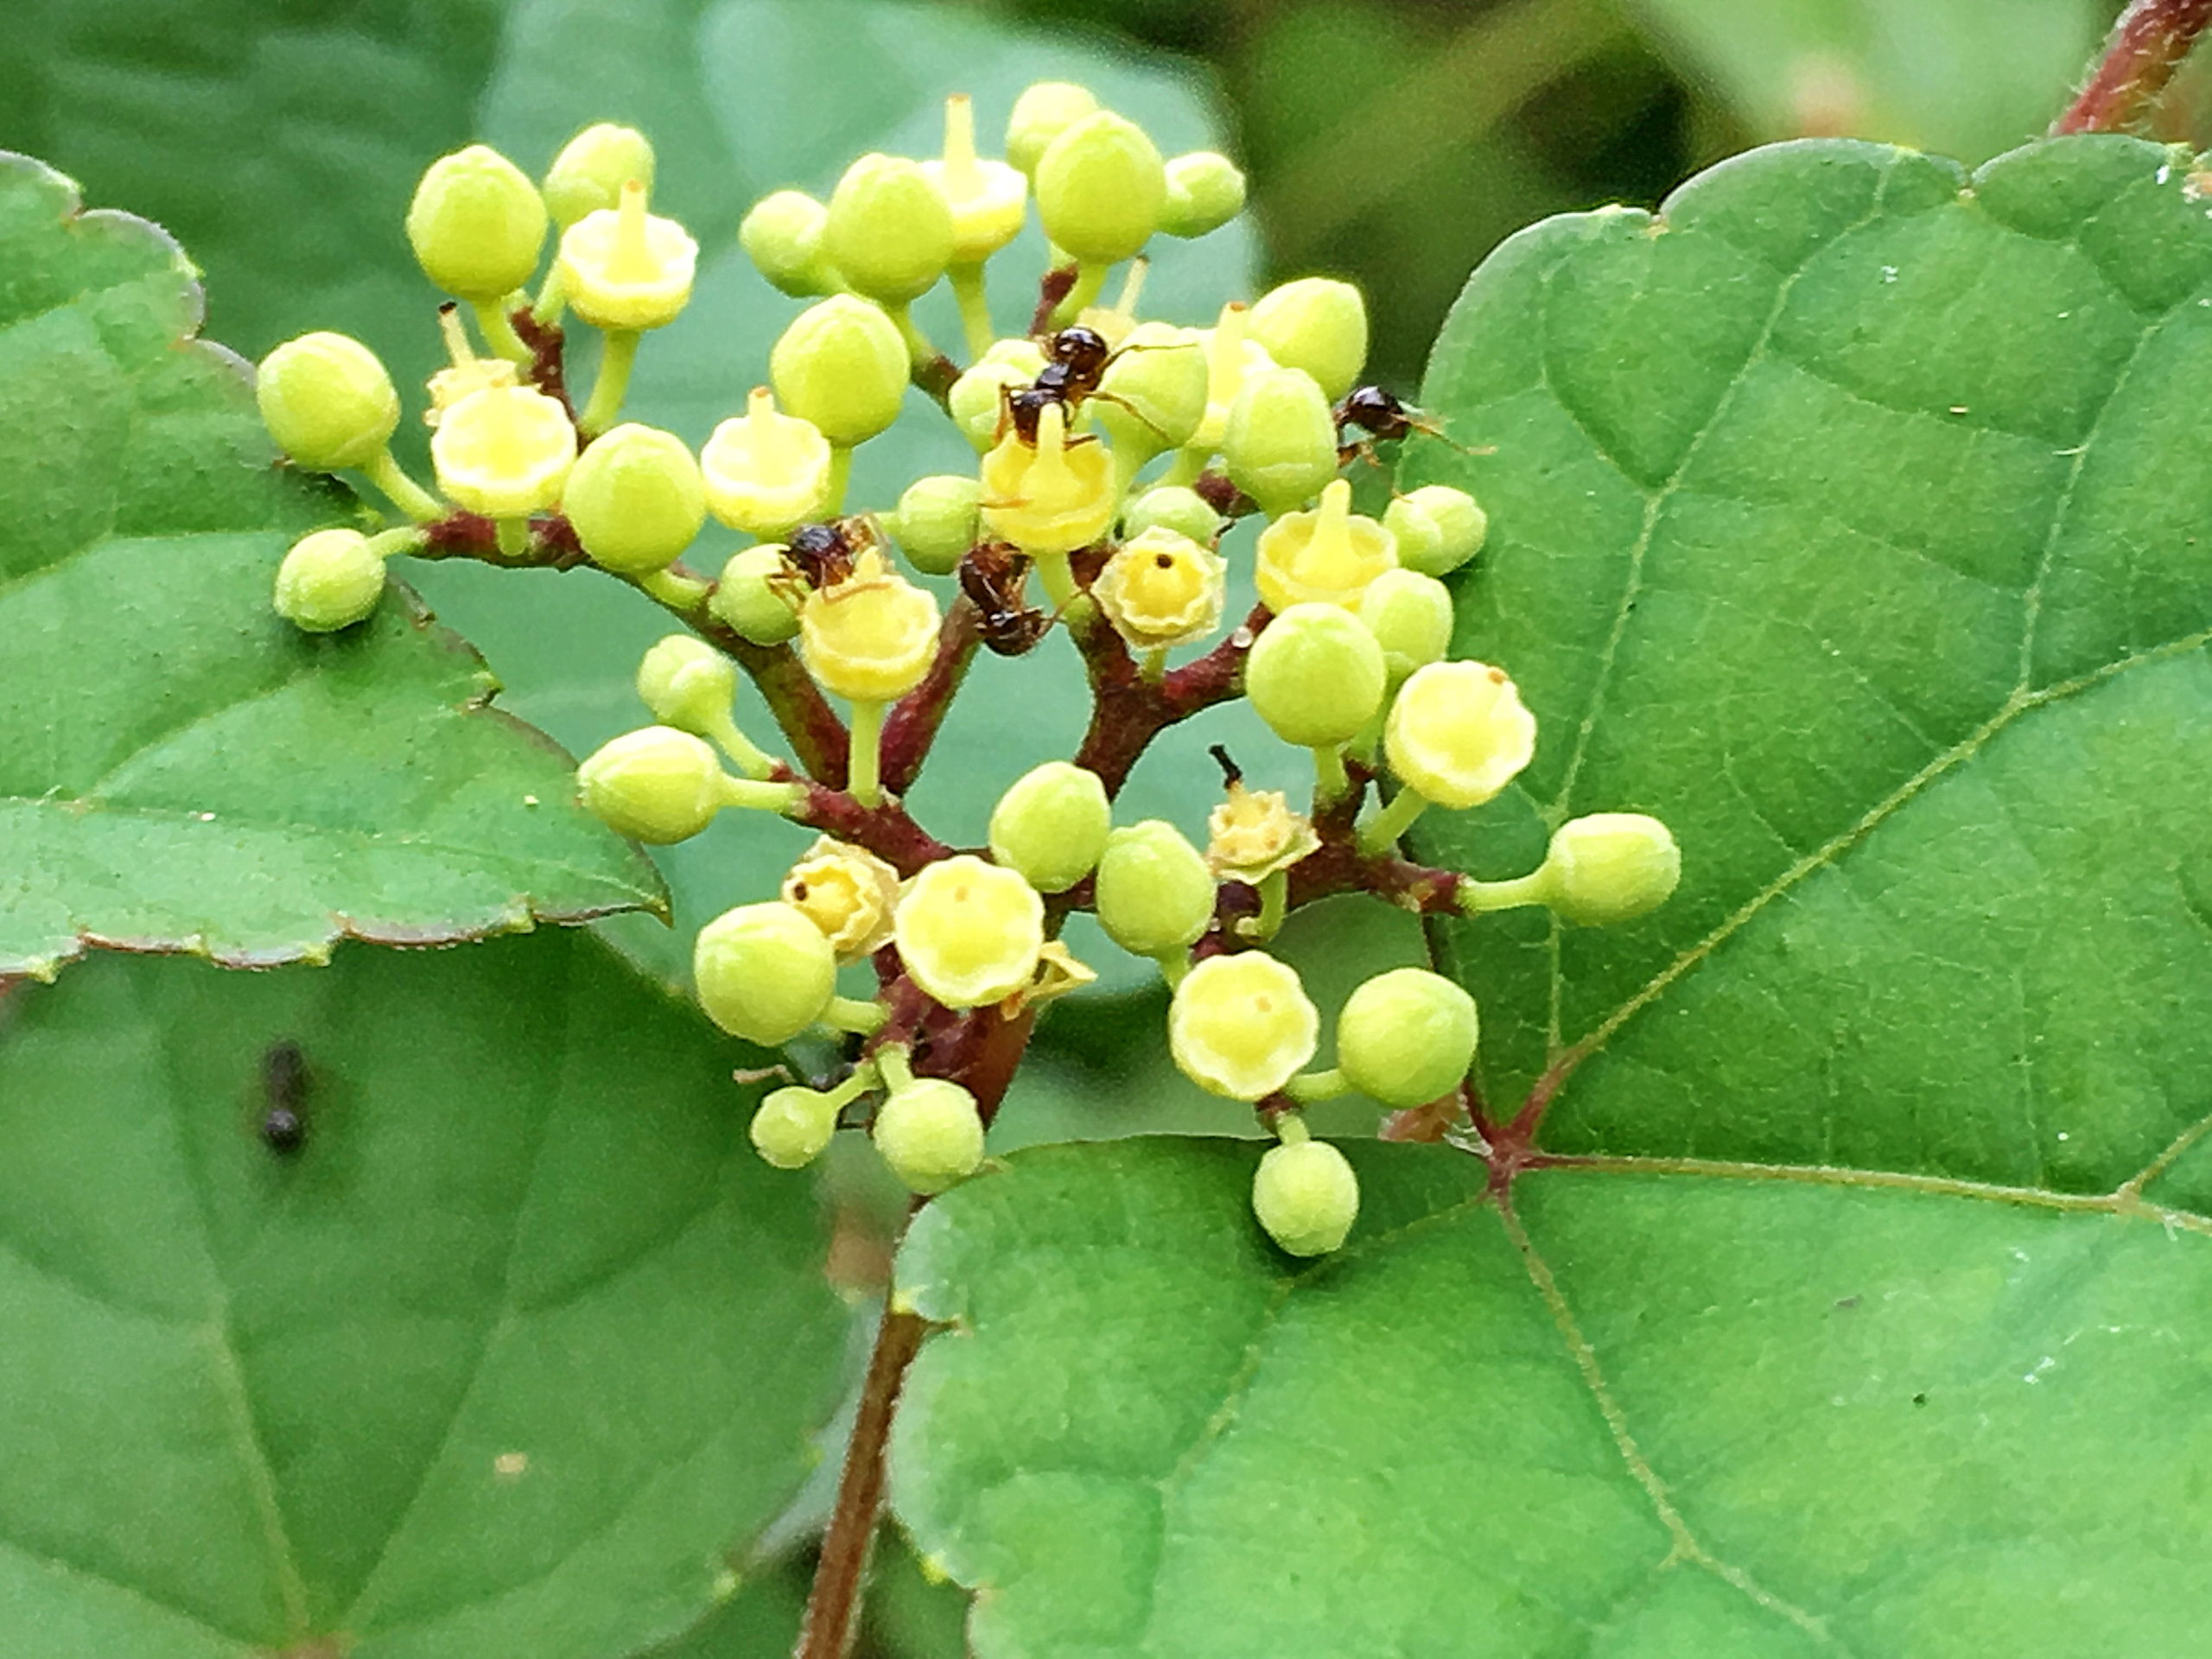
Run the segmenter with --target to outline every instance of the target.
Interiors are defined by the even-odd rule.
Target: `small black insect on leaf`
[[[284,1039],[271,1045],[264,1056],[262,1068],[265,1110],[258,1129],[262,1141],[273,1152],[283,1156],[295,1154],[304,1145],[307,1131],[305,1115],[308,1080],[304,1055],[297,1042]]]

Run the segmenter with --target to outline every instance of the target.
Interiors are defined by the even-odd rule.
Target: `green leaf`
[[[1344,1252],[1313,1264],[1273,1252],[1248,1214],[1255,1151],[1226,1142],[1145,1141],[1030,1151],[925,1211],[899,1261],[905,1296],[950,1329],[929,1341],[909,1378],[893,1445],[894,1497],[925,1549],[979,1595],[969,1632],[976,1656],[1270,1659],[1285,1653],[1554,1656],[1906,1654],[1967,1658],[2191,1650],[2212,1609],[2196,1564],[2212,1541],[2203,1494],[2212,1465],[2200,1403],[2212,1380],[2212,1254],[2206,1217],[1942,1183],[1762,1171],[1549,1170],[1524,1175],[1502,1211],[1480,1160],[1434,1148],[1355,1145],[1363,1214]]]
[[[480,1659],[491,1652],[601,1659],[683,1629],[717,1598],[717,1579],[797,1488],[836,1395],[846,1320],[819,1274],[825,1242],[808,1186],[764,1168],[747,1146],[728,1046],[582,933],[559,932],[418,957],[349,949],[327,970],[243,976],[185,963],[95,961],[52,988],[17,993],[0,1071],[0,1649],[55,1659],[166,1659],[345,1652],[353,1659]],[[304,1145],[285,1155],[262,1142],[264,1053],[292,1040],[305,1057]]]
[[[0,162],[0,417],[16,435],[0,463],[0,975],[46,975],[92,944],[195,952],[255,965],[324,954],[340,936],[412,943],[443,941],[658,903],[652,869],[576,807],[569,762],[538,735],[486,706],[495,684],[467,648],[395,599],[368,624],[333,637],[307,637],[273,614],[270,583],[292,531],[331,513],[330,501],[277,472],[236,359],[193,339],[200,297],[185,257],[153,226],[120,213],[83,213],[69,181],[19,156]]]
[[[1440,345],[1424,395],[1459,442],[1498,451],[1424,463],[1473,487],[1492,512],[1493,541],[1462,585],[1461,651],[1506,666],[1541,721],[1537,759],[1512,797],[1475,814],[1430,814],[1419,843],[1438,859],[1494,877],[1531,866],[1548,824],[1591,810],[1649,810],[1672,824],[1685,852],[1682,891],[1653,917],[1622,929],[1567,929],[1530,912],[1444,930],[1445,954],[1484,1007],[1484,1093],[1503,1116],[1544,1068],[1568,1083],[1543,1128],[1548,1146],[1913,1170],[2075,1192],[2108,1191],[2202,1114],[2212,1068],[2212,833],[2202,781],[2212,761],[2211,414],[2192,390],[2212,368],[2212,223],[2169,151],[2107,137],[2025,149],[1973,175],[1910,152],[1831,143],[1756,151],[1686,186],[1659,221],[1623,211],[1553,220],[1521,236],[1478,273]]]
[[[2106,0],[2050,0],[2026,8],[2005,0],[1630,0],[1656,38],[1696,79],[1713,85],[1758,137],[1784,138],[1808,133],[1847,132],[1979,160],[2040,134],[2064,107],[2115,8]]]

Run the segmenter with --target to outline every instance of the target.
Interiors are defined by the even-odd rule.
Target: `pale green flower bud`
[[[1114,552],[1094,582],[1090,593],[1114,627],[1129,644],[1147,651],[1170,649],[1192,643],[1213,632],[1221,621],[1225,597],[1226,560],[1205,545],[1168,528],[1151,528],[1130,537]]]
[[[1205,547],[1211,546],[1222,530],[1223,521],[1215,509],[1193,490],[1182,486],[1160,486],[1147,491],[1124,509],[1122,523],[1125,538],[1134,538],[1154,528],[1169,530]]]
[[[1102,396],[1084,404],[1084,415],[1122,450],[1143,461],[1190,442],[1206,414],[1209,377],[1207,357],[1199,331],[1147,321],[1131,328],[1108,365],[1099,384]]]
[[[1389,680],[1395,685],[1421,666],[1443,659],[1448,649],[1455,620],[1450,594],[1439,580],[1408,569],[1385,569],[1370,582],[1361,597],[1357,613],[1382,649]]]
[[[1034,342],[1026,340],[1007,340],[997,342],[956,380],[948,395],[948,410],[956,425],[979,454],[988,454],[1000,440],[1006,389],[1023,387],[1033,382],[1045,365],[1045,356]]]
[[[382,363],[367,347],[346,335],[318,331],[298,337],[276,346],[260,364],[255,391],[263,422],[279,448],[302,467],[326,472],[363,466],[380,455],[397,427],[400,411],[396,391]]]
[[[1039,214],[1052,244],[1081,261],[1097,264],[1115,263],[1139,253],[1159,224],[1166,194],[1166,168],[1156,147],[1140,126],[1110,111],[1099,111],[1068,126],[1053,139],[1037,162],[1033,176]]]
[[[764,1098],[750,1122],[749,1137],[762,1160],[776,1168],[791,1170],[805,1167],[821,1155],[833,1138],[842,1106],[832,1097],[804,1087],[792,1086],[775,1090]]]
[[[1386,509],[1382,521],[1397,537],[1400,560],[1408,569],[1440,578],[1473,557],[1487,538],[1487,517],[1471,494],[1441,485],[1423,486],[1394,499]]]
[[[1433,1101],[1458,1089],[1471,1065],[1478,1037],[1478,1020],[1474,999],[1456,983],[1425,969],[1402,968],[1377,975],[1357,987],[1340,1013],[1337,1033],[1338,1066],[1355,1088],[1387,1106],[1402,1110]]]
[[[950,207],[954,230],[953,264],[978,264],[1011,242],[1020,229],[1026,215],[1028,181],[1022,172],[1003,162],[978,158],[975,145],[973,109],[970,99],[963,94],[947,98],[943,157],[919,164]]]
[[[557,265],[567,304],[578,317],[601,329],[634,331],[658,328],[674,321],[689,302],[695,277],[698,245],[679,222],[647,213],[645,185],[633,180],[623,185],[617,207],[591,213],[568,228],[561,238]]]
[[[888,528],[899,547],[916,569],[931,575],[950,575],[974,545],[980,532],[979,505],[982,487],[976,478],[960,474],[938,474],[918,479],[902,493]]]
[[[1244,669],[1244,688],[1255,712],[1285,741],[1306,748],[1349,742],[1380,712],[1386,687],[1386,664],[1382,648],[1363,623],[1338,605],[1309,602],[1294,606],[1272,619],[1252,647]]]
[[[710,613],[750,643],[769,647],[785,643],[798,635],[800,579],[780,543],[767,543],[743,549],[728,558],[708,603]]]
[[[774,900],[734,907],[708,924],[696,937],[693,974],[700,1003],[711,1019],[724,1031],[763,1046],[779,1046],[814,1023],[827,1008],[835,989],[836,963],[829,941],[816,925],[791,905]]]
[[[496,518],[520,518],[556,505],[577,454],[577,437],[568,412],[557,400],[526,386],[490,386],[467,396],[446,410],[430,441],[432,456],[441,490],[466,510]]]
[[[1250,334],[1278,365],[1301,369],[1313,378],[1329,400],[1342,398],[1357,382],[1368,354],[1368,321],[1363,296],[1353,284],[1326,278],[1306,277],[1277,286],[1253,304],[1249,321]]]
[[[722,652],[691,634],[672,633],[663,638],[643,655],[636,679],[638,695],[658,722],[703,737],[728,724],[737,687],[737,666]]]
[[[912,690],[925,676],[936,654],[940,616],[935,597],[887,568],[880,552],[871,547],[861,552],[848,579],[808,595],[800,609],[800,651],[808,671],[825,690],[855,702],[890,702]]]
[[[1173,157],[1166,163],[1166,194],[1160,228],[1166,234],[1184,238],[1199,238],[1230,222],[1244,208],[1247,191],[1245,174],[1233,163],[1217,153],[1200,150]]]
[[[810,421],[776,411],[772,392],[759,386],[750,393],[746,415],[720,422],[701,453],[706,502],[721,522],[765,539],[780,540],[798,525],[820,518],[827,510],[832,488],[832,452],[830,442]]]
[[[1103,852],[1111,826],[1111,809],[1103,783],[1095,773],[1062,760],[1039,765],[1014,783],[997,804],[989,820],[988,842],[995,860],[1017,871],[1042,893],[1060,893],[1090,874]]]
[[[279,614],[308,632],[331,632],[362,620],[374,611],[386,582],[385,561],[361,532],[348,529],[332,529],[312,533],[295,543],[281,563],[275,581],[274,606]]]
[[[895,1175],[913,1192],[934,1196],[968,1177],[982,1164],[984,1150],[984,1130],[976,1097],[967,1089],[944,1078],[922,1077],[888,1095],[878,1110],[871,1133],[874,1142]]]
[[[1310,1139],[1278,1145],[1263,1155],[1254,1181],[1252,1200],[1255,1216],[1280,1248],[1288,1254],[1303,1258],[1327,1255],[1340,1248],[1356,1218],[1360,1200],[1357,1178],[1342,1154],[1330,1143]]]
[[[887,307],[907,304],[935,284],[950,261],[955,245],[955,226],[947,200],[917,162],[873,152],[855,161],[843,174],[829,203],[822,249],[825,256],[853,290]]]
[[[671,433],[636,423],[624,423],[607,431],[582,453],[569,473],[561,497],[562,508],[588,554],[602,568],[622,575],[640,575],[664,569],[682,555],[699,533],[706,518],[706,495],[699,465],[683,442]]]
[[[622,734],[602,746],[578,766],[578,781],[585,807],[618,833],[650,844],[669,844],[687,839],[704,830],[726,802],[726,778],[714,748],[695,735],[658,724]]]
[[[1294,969],[1261,951],[1209,957],[1191,969],[1176,987],[1167,1015],[1170,1051],[1179,1070],[1210,1093],[1254,1103],[1279,1090],[1313,1058],[1318,1043],[1319,1016]]]
[[[832,444],[852,447],[884,431],[898,418],[911,368],[907,348],[896,327],[880,308],[852,295],[836,295],[801,312],[777,341],[771,353],[771,378],[777,400],[788,413],[811,423]]]
[[[1224,469],[1231,480],[1273,518],[1302,506],[1338,476],[1337,431],[1329,401],[1309,373],[1284,367],[1247,376],[1230,411],[1222,446]]]
[[[1384,747],[1390,768],[1406,785],[1433,803],[1453,808],[1475,807],[1497,796],[1533,758],[1536,723],[1504,671],[1477,662],[1434,662],[1414,671],[1399,691],[1385,723]]]
[[[1396,568],[1395,540],[1383,524],[1350,512],[1351,486],[1339,478],[1324,487],[1317,511],[1286,512],[1261,533],[1256,551],[1255,582],[1263,603],[1278,613],[1298,603],[1316,600],[1357,610],[1369,586],[1387,570]]]
[[[1563,919],[1586,925],[1609,925],[1635,919],[1662,905],[1679,884],[1680,850],[1670,831],[1658,819],[1637,813],[1599,813],[1573,819],[1555,831],[1536,881],[1546,902]]]
[[[1044,942],[1044,905],[1035,888],[1017,871],[962,854],[926,866],[908,885],[894,914],[894,941],[907,973],[924,992],[947,1007],[963,1008],[1000,1002],[1027,988],[1034,977]]]
[[[1162,820],[1147,820],[1112,831],[1099,861],[1095,886],[1096,919],[1116,944],[1135,955],[1156,957],[1186,948],[1204,934],[1212,918],[1217,893],[1215,879],[1203,855],[1173,826]]]
[[[779,290],[791,297],[806,298],[835,291],[837,276],[823,248],[829,209],[806,193],[787,188],[775,192],[757,201],[740,226],[739,238],[741,247],[765,278]]]
[[[634,179],[650,193],[655,180],[656,159],[651,142],[637,129],[601,122],[580,131],[557,155],[543,181],[542,195],[556,225],[563,231],[593,212],[618,208],[624,186]]]
[[[527,284],[536,270],[548,226],[546,206],[530,180],[512,162],[486,145],[474,144],[440,158],[428,169],[418,184],[406,217],[406,233],[420,265],[433,284],[463,300],[496,302]]]
[[[1086,87],[1065,82],[1039,82],[1027,88],[1018,98],[1010,116],[1006,141],[1007,161],[1024,174],[1033,175],[1048,146],[1067,128],[1098,110],[1097,99]]]

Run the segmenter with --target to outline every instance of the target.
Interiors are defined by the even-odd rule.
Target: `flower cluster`
[[[391,454],[400,399],[367,347],[327,333],[289,341],[262,365],[258,396],[270,432],[299,466],[362,474],[410,522],[380,535],[325,530],[301,541],[276,575],[277,610],[309,631],[344,629],[374,611],[392,553],[597,568],[640,588],[683,625],[645,655],[637,687],[653,722],[607,742],[578,768],[583,803],[618,832],[658,844],[700,835],[725,808],[777,812],[819,832],[771,896],[736,905],[700,931],[693,960],[699,1001],[726,1032],[772,1048],[816,1027],[842,1034],[836,1074],[768,1094],[751,1125],[764,1159],[801,1167],[853,1122],[918,1194],[969,1177],[1039,1005],[1094,978],[1058,938],[1069,913],[1092,911],[1116,946],[1155,963],[1172,991],[1165,1038],[1178,1066],[1205,1091],[1252,1106],[1279,1142],[1261,1162],[1251,1198],[1260,1225],[1292,1255],[1333,1251],[1355,1221],[1358,1185],[1341,1153],[1306,1131],[1303,1107],[1355,1090],[1393,1110],[1462,1109],[1479,1030],[1474,999],[1437,973],[1399,969],[1362,984],[1333,1018],[1334,1065],[1316,1070],[1325,1022],[1294,968],[1268,950],[1290,909],[1338,891],[1460,916],[1537,904],[1576,924],[1629,921],[1665,899],[1679,874],[1674,840],[1655,818],[1610,812],[1562,823],[1536,871],[1497,882],[1410,862],[1396,843],[1425,808],[1477,809],[1505,791],[1534,757],[1537,724],[1504,668],[1458,658],[1447,576],[1479,552],[1488,523],[1471,495],[1440,484],[1393,497],[1378,518],[1356,512],[1351,478],[1382,443],[1440,432],[1382,388],[1363,384],[1368,315],[1357,289],[1323,276],[1289,281],[1197,327],[1141,315],[1143,277],[1156,238],[1205,236],[1243,209],[1243,175],[1212,152],[1164,157],[1146,131],[1077,86],[1046,82],[1016,101],[1000,159],[979,155],[969,101],[949,99],[940,156],[861,156],[826,197],[778,190],[746,215],[740,243],[769,283],[805,303],[772,347],[768,385],[748,390],[696,451],[678,435],[620,418],[641,334],[672,321],[690,298],[697,245],[680,224],[650,211],[654,155],[640,134],[602,124],[572,140],[539,184],[482,145],[437,161],[417,189],[406,229],[424,271],[443,291],[448,362],[427,388],[435,489],[411,480]],[[987,849],[961,852],[932,838],[901,803],[977,650],[1026,657],[1055,626],[1068,632],[1096,696],[1081,749],[1014,782],[991,817]],[[1202,847],[1162,820],[1116,823],[1115,797],[1145,746],[1166,727],[1238,695],[1314,768],[1310,801],[1245,788],[1232,763]],[[851,452],[901,419],[910,385],[927,391],[976,452],[973,470],[923,477],[870,512],[847,503]],[[1034,211],[1052,249],[1025,332],[1001,336],[986,278]],[[1227,619],[1228,531],[1249,518],[1256,611]],[[958,309],[966,366],[938,350],[912,312],[942,283]],[[678,563],[710,518],[749,538],[709,581]],[[753,742],[734,715],[741,676],[763,695],[792,760]],[[579,324],[600,334],[595,383],[579,409],[566,387],[568,334]]]

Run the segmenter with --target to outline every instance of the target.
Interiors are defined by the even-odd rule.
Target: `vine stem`
[[[2115,24],[2100,63],[2075,100],[2053,125],[2053,133],[2064,134],[2119,130],[2135,124],[2145,115],[2212,17],[2212,0],[2134,0]]]
[[[920,1316],[887,1306],[875,1338],[831,1518],[823,1544],[794,1659],[845,1659],[855,1635],[861,1592],[885,1484],[885,1447],[903,1379],[928,1327]]]

